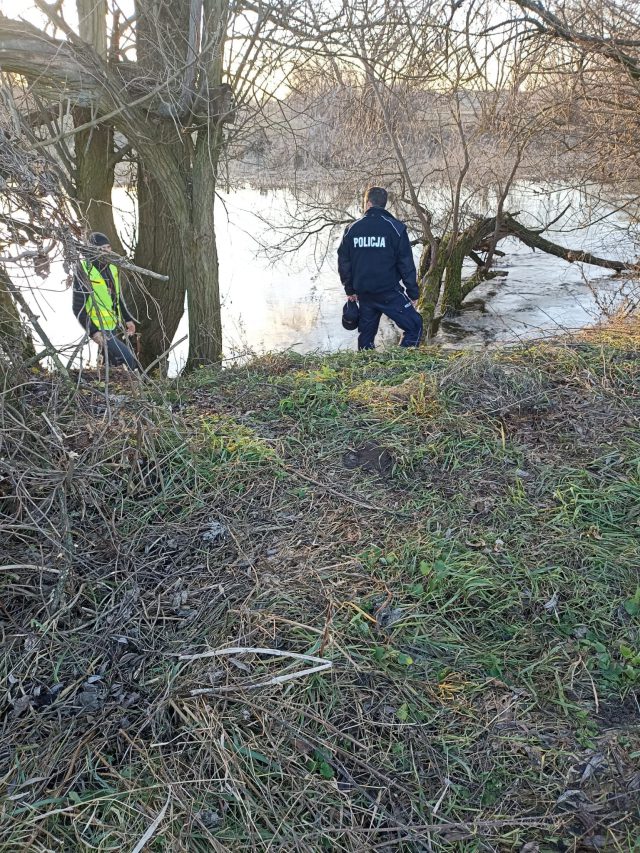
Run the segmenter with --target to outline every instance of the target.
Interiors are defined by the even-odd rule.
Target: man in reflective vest
[[[111,247],[108,237],[100,232],[93,232],[88,239],[88,243],[96,249],[87,254],[86,258],[78,264],[74,277],[73,288],[73,312],[94,342],[101,346],[111,365],[118,366],[125,364],[131,369],[137,369],[139,365],[129,345],[117,336],[118,331],[124,331],[127,336],[135,335],[135,325],[122,296],[119,272],[118,268],[106,260],[103,253],[110,251]]]
[[[358,350],[373,349],[382,313],[388,316],[404,333],[400,343],[403,348],[419,346],[422,334],[422,319],[416,308],[419,295],[415,265],[406,226],[386,210],[387,192],[383,187],[371,187],[366,191],[364,216],[346,228],[338,250],[338,271],[348,299],[359,303]]]

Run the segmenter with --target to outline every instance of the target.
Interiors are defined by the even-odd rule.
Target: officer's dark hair
[[[387,203],[388,197],[387,191],[381,187],[373,186],[368,189],[365,194],[365,205],[370,202],[373,206],[385,208]]]

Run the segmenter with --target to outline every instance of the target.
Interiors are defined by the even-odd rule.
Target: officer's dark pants
[[[404,333],[399,346],[406,347],[414,347],[419,345],[421,339],[423,325],[421,317],[405,294],[399,291],[393,291],[387,295],[381,294],[375,297],[364,294],[359,295],[358,350],[373,349],[375,339],[382,314],[386,314]]]
[[[139,366],[134,354],[128,344],[116,336],[113,332],[106,331],[102,333],[105,339],[106,345],[106,353],[110,365],[115,366],[119,366],[126,364],[129,369],[136,370]]]

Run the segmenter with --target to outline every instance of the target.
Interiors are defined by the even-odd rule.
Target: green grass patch
[[[621,338],[537,345],[482,354],[445,353],[434,348],[323,356],[271,355],[226,371],[198,371],[163,388],[128,390],[108,419],[99,393],[83,388],[72,402],[35,384],[22,390],[23,423],[10,412],[0,487],[0,517],[7,569],[1,574],[4,633],[0,850],[131,850],[149,830],[148,850],[508,850],[633,850],[638,836],[637,765],[640,754],[640,537],[639,352],[636,342]],[[67,443],[26,428],[42,411]],[[319,672],[317,657],[332,664]]]

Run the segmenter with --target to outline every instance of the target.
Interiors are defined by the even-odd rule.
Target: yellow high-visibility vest
[[[120,306],[120,286],[118,269],[114,264],[109,264],[109,269],[113,280],[115,295],[115,303],[108,285],[98,269],[94,265],[90,265],[86,261],[82,261],[82,266],[90,283],[91,291],[85,302],[87,314],[94,326],[101,330],[111,331],[117,328],[122,322]]]

